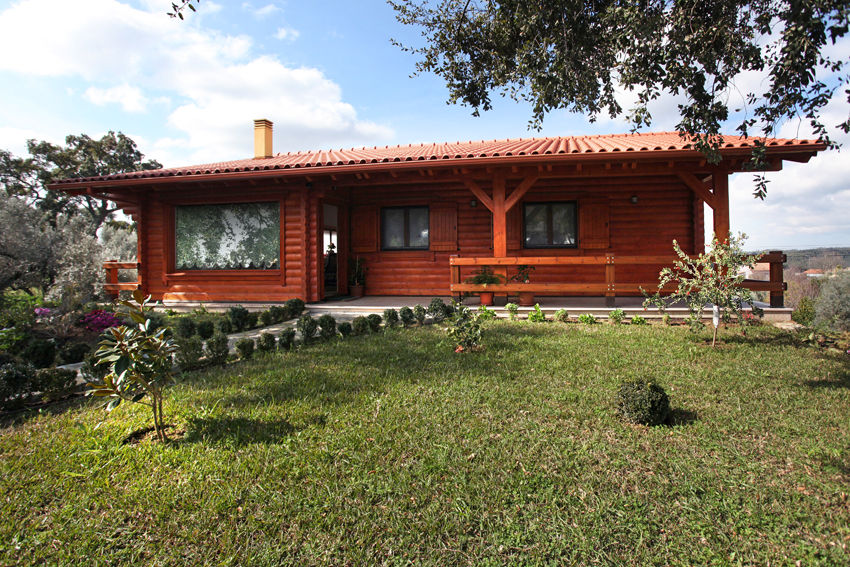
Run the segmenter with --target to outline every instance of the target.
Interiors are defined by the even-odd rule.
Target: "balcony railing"
[[[140,284],[138,280],[135,282],[119,282],[118,270],[138,270],[140,265],[138,262],[122,262],[111,260],[104,262],[103,266],[106,271],[106,281],[104,288],[108,295],[114,299],[118,297],[120,291],[125,290],[134,290],[138,288]]]

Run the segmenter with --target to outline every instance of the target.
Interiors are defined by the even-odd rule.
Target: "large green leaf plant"
[[[109,372],[100,383],[89,383],[91,396],[112,398],[105,407],[110,411],[115,408],[123,401],[138,403],[152,407],[155,434],[160,441],[166,441],[163,413],[163,394],[166,388],[173,383],[173,357],[177,347],[164,328],[155,329],[147,315],[153,308],[151,297],[146,297],[138,290],[133,293],[133,301],[120,301],[133,323],[109,329],[109,337],[101,341],[95,354],[98,365],[109,366]]]

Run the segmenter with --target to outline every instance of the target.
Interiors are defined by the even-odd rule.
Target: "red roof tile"
[[[514,162],[518,156],[571,155],[633,152],[641,154],[693,150],[692,145],[676,132],[600,135],[457,142],[358,148],[278,154],[270,158],[254,158],[184,167],[179,167],[80,179],[67,179],[56,182],[56,186],[73,183],[181,176],[208,175],[257,171],[331,167],[403,162],[492,158],[510,158]],[[766,139],[766,146],[814,152],[824,149],[824,145],[814,140],[774,139]],[[721,150],[751,148],[757,139],[726,135]]]

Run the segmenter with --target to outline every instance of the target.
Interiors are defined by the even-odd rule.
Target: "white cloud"
[[[258,17],[262,17],[267,16],[280,10],[280,8],[273,4],[268,4],[254,11],[254,15]]]
[[[312,148],[375,143],[393,136],[389,128],[358,118],[355,108],[343,100],[340,87],[317,69],[288,67],[272,56],[256,55],[251,37],[225,34],[203,28],[197,19],[179,22],[163,16],[162,11],[142,11],[115,0],[24,0],[0,13],[0,51],[17,55],[0,59],[0,70],[27,75],[80,78],[92,83],[85,97],[96,104],[118,103],[128,111],[137,111],[152,102],[172,101],[174,109],[163,121],[182,133],[182,147],[172,146],[176,162],[168,162],[149,150],[149,155],[171,165],[245,157],[252,153],[253,118],[265,117],[275,122],[277,149],[283,151]]]
[[[109,104],[120,104],[123,109],[128,112],[142,112],[147,108],[148,100],[139,88],[125,84],[105,89],[95,87],[89,87],[85,92],[85,98],[96,105],[103,106]]]
[[[275,34],[275,38],[281,40],[293,41],[297,39],[300,35],[299,31],[295,29],[284,27],[280,27]]]

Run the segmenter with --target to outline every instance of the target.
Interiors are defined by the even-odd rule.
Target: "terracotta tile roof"
[[[257,171],[317,168],[424,161],[471,160],[486,158],[504,158],[511,163],[536,156],[557,155],[561,156],[629,152],[647,155],[662,152],[693,150],[692,145],[675,132],[646,133],[535,138],[437,143],[286,153],[260,159],[253,158],[184,167],[179,167],[81,179],[67,179],[56,182],[54,186],[75,183],[108,181],[130,179],[210,175]],[[813,153],[823,149],[825,145],[813,140],[767,139],[766,146]],[[725,136],[722,150],[751,148],[755,143],[755,138],[744,138],[737,136]]]

